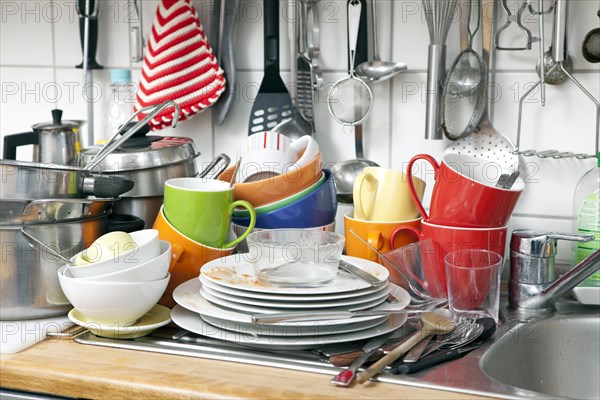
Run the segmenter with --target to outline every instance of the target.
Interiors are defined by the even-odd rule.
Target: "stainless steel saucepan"
[[[107,230],[108,213],[97,217],[71,220],[63,222],[22,225],[24,224],[0,225],[0,320],[17,320],[46,318],[64,315],[72,308],[62,291],[58,281],[57,270],[65,263],[46,252],[41,252],[30,245],[30,240],[21,233],[21,228],[55,250],[66,258],[70,258],[91,244]]]
[[[106,214],[111,211],[112,207],[120,198],[101,198],[90,197],[82,199],[74,198],[26,200],[3,200],[0,204],[0,226],[4,225],[25,224],[60,222],[84,218],[92,218]]]

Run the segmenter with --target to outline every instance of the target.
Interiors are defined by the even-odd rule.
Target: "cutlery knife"
[[[368,283],[372,286],[378,286],[383,284],[387,282],[378,278],[363,270],[343,260],[339,260],[339,267],[345,271],[359,278]]]
[[[351,365],[330,380],[331,383],[340,386],[349,386],[356,374],[358,370],[373,354],[379,350],[380,346],[388,340],[395,332],[394,330],[383,335],[370,339],[362,348],[363,354],[353,361]]]
[[[477,344],[469,346],[463,347],[456,349],[445,351],[428,355],[413,363],[403,363],[395,367],[390,370],[391,373],[408,374],[417,372],[427,368],[435,366],[445,362],[455,360],[465,355],[469,352],[478,348],[481,344]]]
[[[414,363],[418,361],[421,357],[425,349],[431,340],[432,336],[431,335],[421,340],[417,345],[416,345],[404,356],[403,361],[405,363]]]
[[[306,311],[256,314],[251,316],[252,323],[263,323],[290,322],[317,321],[337,319],[343,319],[361,316],[382,316],[398,314],[417,314],[431,312],[431,310],[405,309],[378,309],[376,307],[372,309],[352,311],[320,311],[306,312]]]

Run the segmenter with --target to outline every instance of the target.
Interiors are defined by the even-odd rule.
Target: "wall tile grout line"
[[[50,0],[52,16],[51,29],[52,53],[52,72],[53,80],[56,84],[57,80],[56,59],[57,58],[56,53],[55,26],[55,21],[56,19],[54,3],[55,3],[55,0]],[[58,99],[56,98],[54,102],[54,109],[58,108]]]
[[[390,165],[392,160],[393,148],[393,125],[394,115],[393,111],[394,97],[394,88],[393,77],[389,83],[389,96],[388,113],[389,117],[388,132],[388,158]],[[390,43],[388,49],[390,55],[394,54],[393,50],[394,48],[395,38],[393,34],[393,23],[394,7],[394,3],[392,0],[391,5],[390,13],[388,17],[390,24],[390,33],[389,35],[390,39]]]

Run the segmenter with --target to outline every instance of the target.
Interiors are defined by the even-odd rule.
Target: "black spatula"
[[[269,130],[291,115],[292,101],[291,97],[280,75],[279,46],[279,0],[264,0],[264,76],[256,98],[253,105],[250,117],[248,135]]]

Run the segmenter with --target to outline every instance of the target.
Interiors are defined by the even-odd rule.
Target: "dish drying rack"
[[[551,2],[551,6],[546,10],[543,9],[543,0],[539,0],[539,9],[535,10],[531,5],[529,0],[525,0],[520,7],[516,18],[507,11],[505,0],[503,0],[503,5],[508,17],[507,24],[498,31],[495,38],[497,43],[500,32],[506,28],[513,20],[517,20],[518,26],[526,32],[528,41],[526,47],[520,48],[504,48],[496,46],[498,50],[523,50],[531,48],[531,41],[540,41],[540,79],[519,98],[518,119],[518,125],[516,145],[516,150],[512,153],[526,156],[536,156],[540,158],[562,159],[567,158],[583,159],[596,158],[600,150],[600,103],[571,73],[565,65],[569,57],[566,51],[566,38],[567,0],[555,0]],[[596,108],[595,149],[593,154],[581,153],[576,153],[568,151],[550,150],[520,150],[522,119],[522,112],[524,100],[540,85],[541,105],[545,105],[545,78],[556,72],[561,73],[574,84],[593,102]],[[554,11],[554,21],[551,50],[553,65],[546,71],[543,52],[544,48],[543,33],[543,15]],[[532,40],[532,36],[528,29],[521,25],[521,14],[527,6],[531,13],[539,16],[540,28],[540,37]]]

